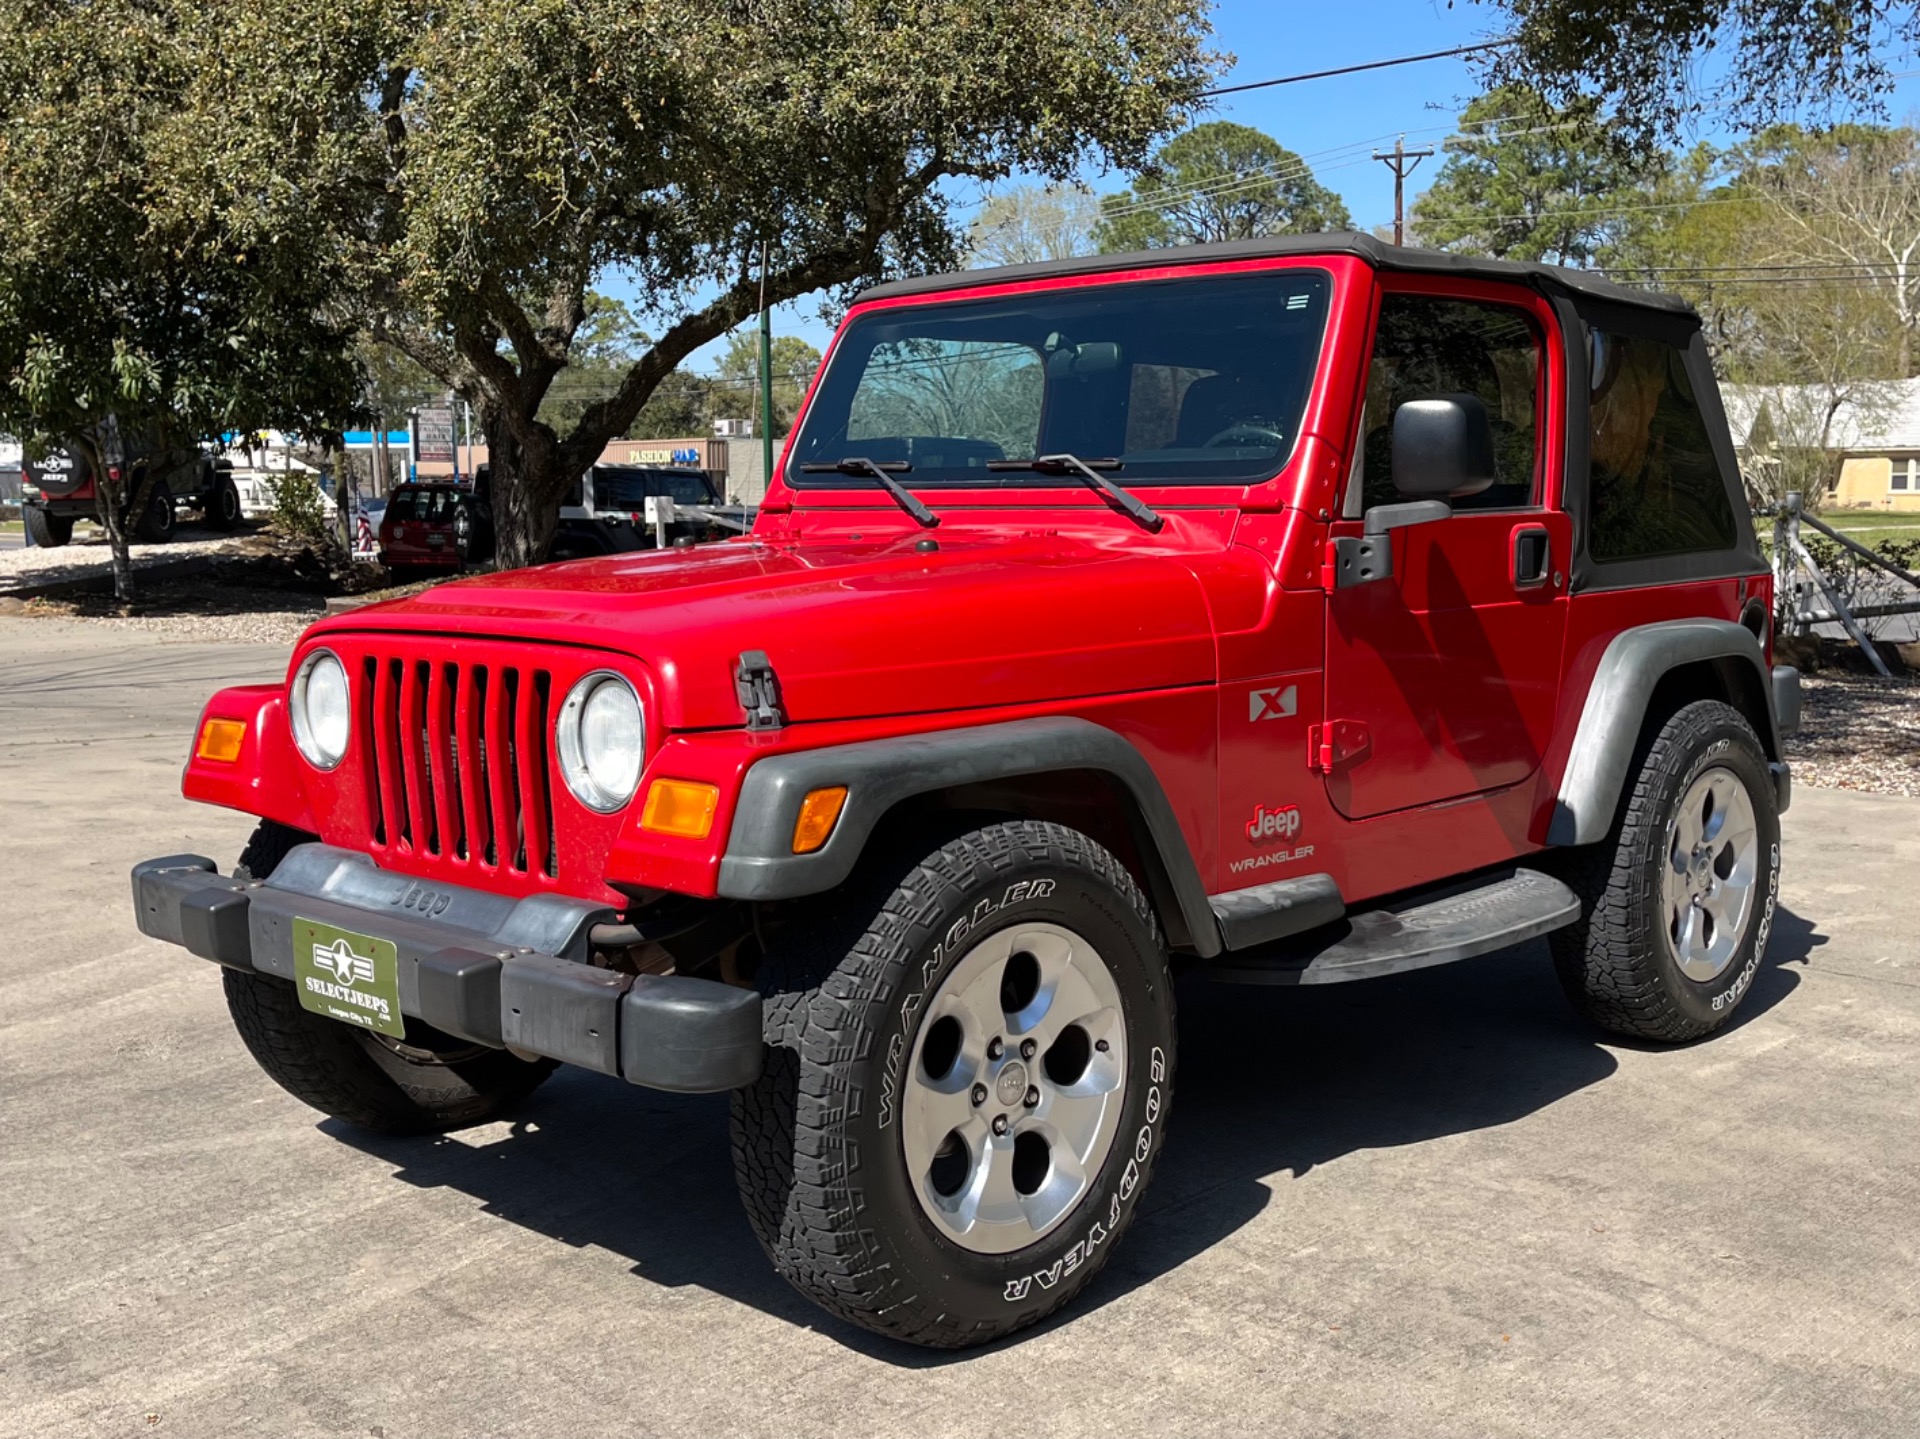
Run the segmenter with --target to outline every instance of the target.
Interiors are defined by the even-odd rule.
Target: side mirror
[[[1453,394],[1405,402],[1395,410],[1392,427],[1392,473],[1395,489],[1410,501],[1468,496],[1482,492],[1496,479],[1491,425],[1484,404],[1472,394]]]

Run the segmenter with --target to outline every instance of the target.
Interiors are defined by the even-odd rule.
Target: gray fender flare
[[[1774,687],[1758,639],[1742,625],[1726,620],[1686,619],[1639,626],[1621,632],[1607,645],[1588,691],[1549,826],[1547,843],[1558,846],[1584,845],[1603,839],[1610,830],[1653,691],[1664,675],[1679,666],[1703,660],[1727,659],[1750,665],[1759,693],[1766,698],[1767,714],[1760,736],[1770,760],[1779,756],[1779,728],[1774,711]]]
[[[1153,849],[1168,891],[1154,898],[1177,909],[1187,943],[1204,958],[1219,953],[1222,941],[1196,864],[1164,789],[1140,750],[1116,732],[1086,720],[1062,717],[1026,720],[931,732],[772,755],[753,763],[744,777],[719,875],[720,896],[753,901],[793,898],[832,890],[851,876],[879,820],[902,800],[960,785],[1068,770],[1094,770],[1115,778],[1131,797],[1139,822],[1138,844]],[[826,844],[817,853],[792,854],[792,837],[802,801],[812,789],[846,785],[846,804]]]

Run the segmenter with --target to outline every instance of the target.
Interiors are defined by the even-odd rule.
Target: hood
[[[746,539],[681,550],[652,551],[508,572],[442,585],[411,598],[361,610],[316,627],[316,633],[369,630],[472,634],[588,645],[629,654],[652,667],[669,729],[733,728],[743,723],[732,674],[742,651],[765,651],[777,674],[788,719],[794,723],[1021,704],[1206,683],[1214,678],[1215,656],[1208,607],[1193,563],[1225,549],[1225,530],[1199,518],[1176,517],[1158,537],[1129,530],[941,531],[937,549],[921,552],[917,533],[796,540]]]

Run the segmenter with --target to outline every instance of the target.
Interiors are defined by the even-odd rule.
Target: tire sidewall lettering
[[[1061,1279],[1084,1263],[1121,1225],[1124,1212],[1131,1204],[1155,1144],[1157,1119],[1163,1108],[1161,1085],[1166,1073],[1166,1057],[1163,1048],[1153,1045],[1149,1061],[1150,1084],[1144,1105],[1148,1118],[1136,1134],[1133,1151],[1122,1170],[1106,1210],[1060,1258],[1048,1266],[1005,1281],[1002,1297],[1007,1303],[1019,1303],[1053,1288]]]
[[[862,998],[872,1058],[867,1103],[848,1097],[849,1155],[861,1156],[846,1176],[848,1208],[889,1220],[874,1227],[875,1261],[952,1293],[950,1314],[989,1324],[1011,1309],[1037,1312],[1052,1309],[1090,1276],[1128,1223],[1157,1154],[1170,1110],[1174,1051],[1171,988],[1150,922],[1120,903],[1099,874],[1031,852],[1014,876],[983,876],[944,892],[945,900],[907,956]],[[1007,1254],[978,1254],[955,1245],[923,1214],[903,1158],[898,1114],[924,1024],[947,972],[975,946],[1009,924],[1055,922],[1083,934],[1105,959],[1118,984],[1129,1037],[1126,1088],[1119,1129],[1095,1182],[1066,1221],[1027,1248]]]
[[[1016,905],[1052,898],[1058,883],[1049,878],[1016,881],[1006,887],[997,900],[991,895],[979,898],[967,912],[952,922],[930,951],[898,1007],[897,1025],[890,1038],[882,1070],[877,1127],[884,1132],[891,1127],[897,1114],[901,1072],[920,1009],[937,987],[940,977],[985,922],[996,915],[1007,916]]]

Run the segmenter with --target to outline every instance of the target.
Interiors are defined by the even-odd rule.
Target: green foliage
[[[1838,469],[1836,425],[1850,422],[1871,432],[1887,417],[1899,398],[1893,382],[1914,372],[1913,336],[1920,323],[1920,278],[1887,257],[1920,250],[1920,150],[1912,130],[1844,125],[1819,133],[1780,125],[1723,151],[1703,145],[1668,161],[1600,253],[1610,273],[1678,292],[1699,308],[1719,372],[1757,397],[1753,433],[1736,435],[1753,449],[1744,467],[1751,485],[1764,495],[1821,494]]]
[[[760,432],[759,337],[757,329],[743,329],[733,336],[717,367],[716,380],[711,388],[710,409],[712,418],[738,418],[752,420],[756,436]],[[788,431],[822,358],[819,350],[797,336],[773,336],[771,343],[771,366],[775,438],[783,437]]]
[[[625,302],[588,290],[584,299],[584,316],[574,338],[568,366],[556,375],[537,412],[537,420],[562,435],[576,428],[590,406],[616,393],[625,372],[649,342]]]
[[[1164,143],[1135,177],[1133,188],[1104,198],[1093,241],[1097,251],[1112,252],[1292,233],[1305,233],[1350,228],[1351,218],[1339,197],[1316,182],[1302,158],[1257,129],[1218,120],[1197,126]]]
[[[282,536],[318,544],[329,544],[335,537],[336,511],[312,475],[303,471],[291,470],[265,480],[262,484],[270,502],[272,523]]]
[[[1584,99],[1562,109],[1551,106],[1533,89],[1511,84],[1474,99],[1459,116],[1459,131],[1443,144],[1447,158],[1434,181],[1412,206],[1413,231],[1419,243],[1445,249],[1517,260],[1580,266],[1591,263],[1621,223],[1614,207],[1634,197],[1650,166],[1623,146],[1611,124],[1600,117],[1595,103]]]
[[[543,547],[558,496],[574,473],[631,424],[681,362],[755,313],[762,292],[775,305],[819,290],[836,297],[869,278],[955,262],[947,181],[993,182],[1019,171],[1064,179],[1086,162],[1131,167],[1181,122],[1213,73],[1202,0],[768,0],[749,6],[706,0],[451,0],[195,0],[237,15],[211,50],[275,103],[247,109],[238,124],[258,145],[260,185],[297,194],[334,232],[355,273],[351,294],[371,328],[475,403],[492,451],[504,559],[520,563]],[[609,268],[633,282],[652,342],[618,369],[618,385],[568,413],[540,412],[589,321],[588,285]]]
[[[1484,0],[1509,21],[1492,27],[1518,40],[1514,48],[1495,52],[1489,69],[1495,83],[1530,82],[1559,104],[1581,95],[1610,97],[1627,128],[1643,143],[1678,132],[1684,119],[1710,111],[1726,113],[1736,122],[1757,125],[1805,110],[1822,116],[1877,105],[1888,86],[1888,57],[1909,55],[1920,42],[1920,10],[1911,4],[1871,0],[1689,0],[1683,4],[1627,0]]]
[[[223,142],[233,112],[248,107],[251,80],[223,59],[224,15],[220,8],[184,0],[0,0],[0,298],[0,426],[36,446],[71,444],[89,456],[98,474],[115,462],[126,476],[157,471],[125,461],[190,450],[196,439],[225,430],[281,427],[319,433],[342,427],[361,389],[348,323],[334,302],[344,263],[337,244],[318,227],[304,197],[273,181],[253,145]],[[101,482],[103,517],[114,543],[116,586],[123,600],[132,595],[125,532],[146,498],[108,475]]]
[[[625,429],[627,435],[636,438],[662,439],[705,435],[710,430],[711,416],[708,387],[704,382],[677,373],[668,377],[650,396],[636,418]]]
[[[365,377],[365,407],[370,416],[376,414],[396,423],[413,410],[441,402],[447,388],[425,369],[393,346],[362,336],[358,340],[357,351]]]

